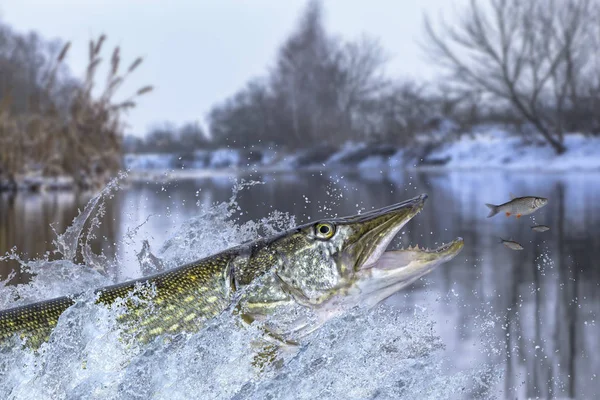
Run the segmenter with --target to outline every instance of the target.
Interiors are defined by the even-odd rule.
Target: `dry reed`
[[[98,96],[93,95],[98,67],[102,61],[100,55],[107,36],[103,35],[89,43],[89,60],[84,80],[70,89],[69,97],[70,103],[66,110],[60,109],[53,94],[56,88],[58,71],[70,48],[70,43],[66,44],[49,68],[49,73],[43,88],[42,98],[31,99],[30,112],[18,114],[11,112],[11,99],[10,94],[0,99],[0,187],[14,189],[20,181],[33,175],[42,176],[70,176],[77,188],[100,187],[121,168],[123,128],[123,113],[136,105],[136,98],[153,90],[152,86],[145,86],[123,101],[114,101],[114,95],[130,73],[141,64],[143,58],[137,58],[123,75],[117,75],[120,61],[120,51],[118,47],[113,50],[105,86]]]

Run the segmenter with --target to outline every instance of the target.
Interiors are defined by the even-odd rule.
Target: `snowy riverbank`
[[[125,154],[123,168],[130,171],[133,179],[151,179],[164,174],[166,179],[207,175],[233,175],[246,172],[284,172],[324,170],[340,171],[357,170],[366,175],[388,171],[392,172],[402,169],[470,170],[493,169],[553,172],[582,171],[600,171],[600,137],[587,137],[581,134],[570,134],[565,137],[565,144],[568,150],[563,154],[557,155],[551,147],[539,139],[526,140],[520,136],[511,135],[498,129],[486,128],[457,138],[434,141],[423,138],[410,146],[401,149],[390,144],[346,143],[338,148],[327,146],[290,151],[275,148],[198,150],[184,154]],[[72,179],[65,177],[47,178],[38,173],[30,176],[20,177],[12,185],[0,178],[0,191],[74,190],[75,185]]]
[[[211,151],[200,150],[185,156],[176,154],[129,154],[125,156],[125,167],[133,171],[211,170],[229,171],[252,170],[290,171],[301,169],[307,170],[329,168],[339,169],[348,168],[373,169],[420,168],[461,169],[506,169],[551,171],[600,170],[600,138],[574,134],[565,136],[566,153],[557,155],[551,147],[539,140],[526,141],[521,137],[490,129],[463,136],[457,139],[436,143],[424,141],[406,148],[399,148],[386,144],[348,143],[339,148],[328,147],[305,149],[293,152],[278,151],[273,149],[258,149],[248,150],[222,149]]]

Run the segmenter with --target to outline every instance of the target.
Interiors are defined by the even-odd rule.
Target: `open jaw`
[[[418,260],[423,262],[442,261],[447,261],[455,256],[463,248],[463,239],[459,237],[451,242],[442,245],[434,249],[422,248],[418,245],[391,251],[387,251],[387,247],[399,231],[413,218],[422,211],[428,197],[425,193],[417,197],[390,207],[374,211],[375,215],[364,215],[363,218],[374,220],[375,224],[367,230],[359,240],[363,253],[359,259],[359,269],[368,269],[375,268],[388,270],[406,266],[408,261]]]
[[[460,236],[452,241],[444,244],[434,249],[424,248],[419,247],[418,245],[391,251],[386,251],[372,264],[367,267],[385,270],[391,270],[401,268],[405,268],[416,262],[427,263],[437,262],[437,264],[448,261],[458,254],[464,245],[463,239]]]
[[[377,228],[370,246],[370,254],[365,258],[365,262],[360,265],[358,273],[358,287],[363,298],[361,303],[368,306],[374,305],[414,282],[440,265],[454,258],[462,250],[464,243],[463,239],[459,237],[434,249],[424,248],[418,246],[403,248],[396,250],[386,250],[389,244],[400,229],[423,209],[424,202],[427,197],[424,195],[414,199],[410,212],[399,213],[398,217],[391,217]]]

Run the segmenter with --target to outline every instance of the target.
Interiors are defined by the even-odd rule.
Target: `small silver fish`
[[[502,212],[508,217],[515,215],[517,219],[524,215],[531,214],[544,206],[548,203],[548,199],[540,197],[529,196],[525,197],[515,197],[512,193],[510,194],[511,200],[500,205],[486,204],[490,211],[487,217],[488,218],[492,217],[501,212]]]
[[[545,232],[551,229],[549,227],[545,225],[535,225],[537,226],[532,226],[531,229],[536,232]]]
[[[511,240],[507,240],[500,238],[502,244],[508,248],[514,250],[522,250],[524,249],[522,245],[515,241]]]

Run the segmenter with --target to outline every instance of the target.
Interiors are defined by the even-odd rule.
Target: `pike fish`
[[[523,197],[516,197],[511,193],[510,195],[511,199],[510,201],[499,205],[489,204],[485,205],[491,210],[486,218],[490,218],[499,213],[504,213],[508,217],[515,215],[517,219],[522,216],[531,214],[546,205],[548,202],[547,198],[529,196]]]
[[[401,228],[423,209],[427,195],[421,196],[380,209],[349,217],[323,220],[301,226],[278,235],[249,242],[189,264],[158,274],[96,290],[97,303],[110,306],[120,298],[124,299],[140,285],[151,285],[153,294],[147,294],[151,307],[143,302],[126,301],[126,311],[119,319],[136,340],[147,342],[159,336],[196,332],[210,319],[227,310],[232,312],[242,324],[249,324],[284,310],[310,310],[318,317],[307,320],[299,318],[283,326],[265,327],[267,333],[282,341],[300,338],[316,329],[330,318],[354,306],[371,307],[433,270],[437,266],[455,257],[463,247],[463,240],[458,238],[433,250],[416,247],[391,251],[386,251],[387,246]],[[62,313],[75,303],[71,296],[54,299],[0,311],[0,343],[6,343],[17,335],[25,339],[26,345],[35,348],[48,340]]]

